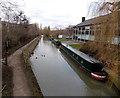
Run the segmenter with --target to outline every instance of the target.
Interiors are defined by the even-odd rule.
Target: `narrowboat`
[[[102,62],[99,61],[89,56],[84,53],[73,48],[68,45],[62,43],[60,47],[60,50],[62,50],[73,59],[83,68],[89,73],[91,77],[98,80],[103,81],[107,80],[107,74],[104,70],[104,66],[103,66]]]
[[[52,41],[56,46],[60,46],[61,44],[62,43],[58,40],[57,39],[53,39]]]
[[[53,37],[49,37],[50,42],[51,41],[55,39]]]

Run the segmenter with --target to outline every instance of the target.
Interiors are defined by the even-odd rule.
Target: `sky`
[[[47,26],[51,26],[51,28],[57,27],[57,26],[61,28],[62,28],[66,27],[70,25],[75,25],[81,22],[82,17],[84,17],[88,18],[88,12],[89,6],[91,2],[98,1],[96,0],[13,0],[11,1],[16,1],[20,6],[20,8],[24,11],[26,16],[30,18],[30,23],[37,23],[43,27]]]

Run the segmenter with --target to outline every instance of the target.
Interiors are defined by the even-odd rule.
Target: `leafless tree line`
[[[36,24],[29,24],[29,19],[22,10],[19,9],[19,5],[17,5],[17,3],[12,2],[4,0],[0,1],[0,10],[1,8],[0,13],[1,13],[0,16],[2,19],[2,34],[3,50],[3,55],[4,53],[5,43],[8,39],[9,43],[9,49],[15,48],[16,46],[20,46],[24,43],[29,41],[35,37],[38,33],[39,32],[38,29],[38,25]]]

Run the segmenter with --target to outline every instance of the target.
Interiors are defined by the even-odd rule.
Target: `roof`
[[[89,25],[102,23],[102,21],[103,21],[109,18],[110,17],[106,17],[111,15],[110,14],[106,14],[108,15],[103,15],[93,18],[86,20],[85,21],[80,23],[75,26],[74,27],[74,28],[80,26],[78,27],[82,26],[86,26]]]
[[[85,20],[85,21],[78,24],[75,26],[81,26],[90,25],[94,24],[94,19],[88,19],[90,20]]]
[[[79,56],[83,57],[83,59],[84,59],[91,63],[101,63],[101,62],[89,56],[82,52],[75,49],[68,45],[62,43],[62,45],[66,47],[75,53]]]

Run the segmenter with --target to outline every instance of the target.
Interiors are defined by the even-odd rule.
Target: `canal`
[[[112,96],[117,95],[117,94],[114,89],[113,89],[109,87],[104,83],[94,80],[89,77],[82,71],[80,71],[79,67],[75,65],[75,63],[65,55],[59,51],[59,49],[53,44],[49,41],[43,40],[43,35],[41,39],[41,40],[35,50],[34,53],[30,58],[32,69],[35,75],[40,86],[42,92],[44,96]]]

